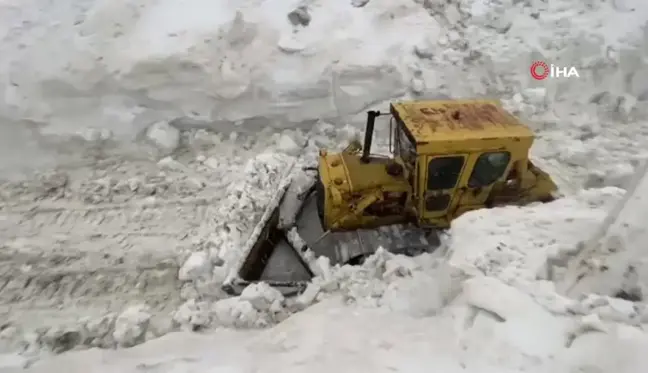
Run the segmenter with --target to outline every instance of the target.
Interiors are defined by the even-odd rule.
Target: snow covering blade
[[[277,192],[267,207],[245,244],[238,261],[232,269],[223,285],[223,289],[230,294],[237,295],[249,284],[257,282],[264,282],[278,289],[287,295],[302,291],[313,276],[313,272],[309,267],[303,253],[287,237],[286,230],[280,228],[286,225],[285,218],[280,220],[282,212],[286,210],[286,206],[283,202],[287,193],[294,190],[295,185],[293,171],[298,161],[295,161],[282,176]],[[305,251],[305,246],[299,248]]]
[[[286,295],[299,292],[304,289],[307,282],[313,277],[313,273],[306,262],[288,240],[284,231],[278,228],[279,218],[279,208],[275,207],[260,233],[256,237],[256,241],[251,247],[242,264],[237,272],[236,277],[226,283],[225,290],[232,294],[239,294],[247,285],[257,282],[264,282],[278,289]]]

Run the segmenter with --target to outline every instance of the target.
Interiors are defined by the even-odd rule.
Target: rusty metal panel
[[[474,100],[413,101],[392,103],[390,110],[394,116],[404,124],[406,128],[416,140],[417,145],[432,143],[444,144],[461,143],[468,141],[488,139],[519,138],[533,138],[533,132],[515,117],[509,113],[495,100]]]
[[[405,103],[398,105],[397,110],[401,113],[400,117],[416,132],[428,129],[433,132],[466,130],[473,131],[483,131],[492,128],[504,128],[521,125],[520,122],[493,101],[473,100],[475,101],[444,101],[440,102],[428,101]]]

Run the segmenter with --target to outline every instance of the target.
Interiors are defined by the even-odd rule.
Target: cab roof
[[[503,108],[498,100],[484,100],[470,99],[468,100],[449,100],[407,101],[390,104],[390,111],[395,118],[403,123],[417,145],[433,143],[463,142],[484,139],[496,139],[515,138],[519,139],[526,138],[532,140],[534,136],[531,130]]]

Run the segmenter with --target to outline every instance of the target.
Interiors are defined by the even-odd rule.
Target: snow
[[[155,146],[165,155],[172,153],[178,146],[180,142],[180,131],[176,128],[171,126],[167,123],[163,122],[156,122],[149,127],[146,131],[146,136],[152,143]]]
[[[560,287],[563,292],[571,296],[595,292],[599,294],[614,296],[621,292],[625,293],[627,297],[631,295],[641,300],[646,292],[646,278],[644,246],[646,230],[641,217],[645,211],[647,199],[642,192],[648,187],[648,179],[647,175],[648,163],[644,163],[637,171],[635,176],[627,185],[627,193],[614,207],[595,233],[579,245],[574,259],[572,259]]]
[[[480,306],[492,307],[496,301],[516,305],[511,312],[505,312],[506,321],[499,321],[482,310],[476,311],[465,306],[447,309],[441,316],[418,318],[396,314],[379,309],[356,308],[351,310],[336,298],[322,302],[292,317],[275,328],[252,332],[222,330],[205,335],[181,333],[173,333],[151,342],[123,351],[92,350],[57,356],[46,363],[37,361],[28,372],[50,372],[52,365],[65,366],[68,372],[138,371],[146,367],[169,371],[189,371],[268,372],[279,368],[291,372],[303,371],[305,366],[316,372],[338,371],[351,372],[363,367],[380,372],[398,370],[423,371],[431,366],[450,372],[470,371],[493,372],[499,371],[512,372],[521,368],[530,372],[545,372],[551,369],[619,369],[625,372],[639,372],[646,361],[640,349],[645,348],[648,341],[640,331],[623,326],[612,327],[604,332],[590,331],[573,339],[569,348],[564,347],[571,337],[565,330],[583,327],[581,322],[554,317],[513,288],[491,280],[480,286],[481,278],[467,284],[474,291],[492,290],[499,296],[490,300],[472,291],[465,296],[470,300],[474,296],[481,300]]]
[[[244,289],[240,296],[241,300],[250,302],[255,309],[262,310],[269,310],[272,308],[279,308],[284,300],[283,295],[277,290],[264,283],[260,283],[258,284],[253,284]]]
[[[178,275],[178,279],[182,281],[188,281],[195,280],[208,275],[211,269],[210,262],[209,254],[205,252],[192,252],[180,269]]]
[[[633,189],[626,185],[647,153],[648,46],[646,2],[631,0],[607,2],[472,0],[445,2],[397,0],[343,1],[166,1],[67,0],[54,2],[8,0],[0,3],[0,131],[3,183],[0,189],[0,318],[0,351],[22,353],[0,355],[0,372],[30,366],[29,371],[231,371],[428,371],[430,366],[449,372],[644,371],[648,306],[612,297],[599,284],[623,281],[630,263],[642,285],[644,273],[640,254],[643,183]],[[336,267],[322,257],[311,263],[317,277],[297,299],[285,298],[262,283],[247,288],[240,297],[227,297],[219,288],[233,274],[266,207],[291,169],[311,162],[319,147],[338,148],[357,136],[363,109],[384,109],[387,99],[446,97],[497,96],[539,134],[532,155],[558,182],[565,197],[548,204],[470,212],[455,222],[438,252],[409,259],[380,250],[360,267]],[[579,298],[555,290],[574,271],[568,263],[581,242],[594,235],[627,187],[631,202],[623,202],[605,239],[618,237],[620,253],[594,252],[589,263],[609,263],[611,280],[592,271]],[[580,79],[532,80],[527,69],[533,59],[578,68]],[[384,136],[376,141],[377,150],[386,146]]]
[[[113,337],[119,346],[128,347],[141,343],[144,338],[145,332],[151,317],[147,307],[141,305],[130,307],[117,317],[115,324],[115,329],[113,333]]]

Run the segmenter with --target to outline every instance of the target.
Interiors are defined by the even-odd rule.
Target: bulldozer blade
[[[233,265],[228,276],[223,285],[223,289],[228,293],[234,295],[240,294],[244,288],[250,284],[258,282],[264,282],[279,289],[285,296],[302,291],[313,276],[313,272],[309,267],[302,253],[296,249],[287,238],[285,231],[279,228],[282,202],[293,183],[291,173],[294,168],[294,164],[283,175],[277,192],[268,206],[243,247],[239,261]]]
[[[267,222],[258,239],[252,246],[237,272],[236,277],[227,282],[224,288],[230,294],[237,295],[241,293],[244,288],[250,284],[258,282],[264,282],[278,289],[286,296],[301,292],[314,275],[307,263],[288,240],[284,231],[277,228],[279,217],[279,210],[277,206],[272,213],[272,217]]]
[[[286,190],[280,204],[279,217],[279,223],[278,228],[288,230],[295,226],[298,217],[304,209],[304,202],[314,191],[317,178],[317,173],[309,169],[304,169],[303,172],[293,177],[290,184]]]

